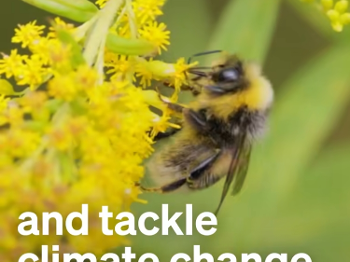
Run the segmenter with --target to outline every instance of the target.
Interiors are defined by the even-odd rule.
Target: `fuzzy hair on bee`
[[[238,194],[243,186],[248,170],[252,146],[256,140],[264,134],[267,124],[268,115],[273,102],[273,90],[269,81],[262,75],[261,68],[255,63],[243,61],[235,55],[226,55],[206,70],[202,67],[188,69],[188,73],[195,76],[190,80],[190,88],[195,96],[195,100],[185,107],[165,101],[170,109],[182,114],[181,129],[177,132],[171,132],[172,141],[155,153],[147,166],[151,175],[155,180],[164,179],[169,181],[156,188],[149,188],[141,187],[144,191],[165,193],[184,188],[191,190],[197,190],[207,188],[225,177],[225,182],[220,201],[215,213],[217,215],[224,200],[231,187],[232,196]]]

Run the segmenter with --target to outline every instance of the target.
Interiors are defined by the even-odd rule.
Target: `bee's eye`
[[[228,68],[223,70],[218,73],[216,81],[217,80],[219,82],[234,82],[238,80],[240,76],[238,70],[234,68]]]

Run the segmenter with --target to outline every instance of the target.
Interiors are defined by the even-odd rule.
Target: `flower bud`
[[[321,3],[324,10],[327,11],[331,9],[332,9],[334,2],[333,4],[333,0],[322,0]]]
[[[154,45],[147,41],[142,39],[130,39],[124,38],[114,34],[108,34],[106,43],[106,47],[111,51],[118,54],[125,55],[147,55],[152,53],[155,49]]]
[[[342,24],[346,25],[350,23],[350,13],[345,13],[340,16],[340,20]]]
[[[340,14],[336,11],[332,9],[333,10],[329,10],[327,13],[327,15],[332,22],[334,23],[338,21],[339,19]]]
[[[334,9],[340,13],[343,13],[347,11],[348,7],[348,1],[344,0],[340,0],[342,1],[338,1],[335,5]]]

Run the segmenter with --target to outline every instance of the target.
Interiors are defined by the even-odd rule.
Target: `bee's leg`
[[[166,104],[169,109],[173,111],[182,115],[184,108],[182,105],[170,102],[163,99],[159,93],[159,98],[162,102]],[[154,138],[154,141],[157,141],[171,136],[178,132],[182,128],[170,128],[172,129],[165,131],[167,132],[161,132],[157,134]],[[176,124],[177,125],[181,127],[182,127],[180,122],[177,121]]]
[[[185,179],[187,178],[182,178],[166,185],[156,188],[146,188],[140,185],[139,185],[141,189],[145,192],[152,192],[165,193],[170,192],[176,190],[185,184],[187,180]]]
[[[190,91],[194,96],[198,96],[196,95],[200,94],[199,88],[194,87],[196,86],[187,85],[183,84],[180,89],[183,91]],[[190,78],[190,82],[196,81],[200,79],[201,78],[203,77],[195,76],[197,77],[195,77],[191,79]],[[164,82],[163,84],[168,87],[174,88],[172,87],[174,86],[172,86],[168,83]]]
[[[201,89],[200,87],[196,87],[195,85],[192,86],[188,86],[188,90],[190,90],[193,96],[197,96],[202,92],[200,91]],[[195,76],[195,78],[191,79],[191,81],[196,81],[197,76],[196,78]]]
[[[177,132],[181,130],[182,129],[171,128],[173,129],[168,130],[170,131],[162,132],[158,133],[153,139],[154,141],[158,141],[162,139],[170,137],[177,133]]]
[[[168,102],[164,102],[166,103],[168,108],[178,113],[182,113],[185,107],[179,104]]]
[[[200,90],[199,89],[201,88],[196,87],[193,85],[194,86],[187,85],[183,85],[181,88],[181,90],[187,90],[191,92],[193,96],[198,96],[200,94]],[[191,82],[193,81],[198,81],[196,80],[197,78],[197,77],[195,77],[190,80]],[[199,80],[201,77],[198,78]]]
[[[185,107],[179,104],[170,102],[171,101],[168,101],[162,97],[160,93],[158,91],[158,96],[161,101],[165,104],[167,105],[167,107],[173,111],[177,112],[178,113],[182,113],[184,108],[185,108]]]

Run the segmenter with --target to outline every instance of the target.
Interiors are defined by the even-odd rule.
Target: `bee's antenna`
[[[213,51],[208,51],[195,54],[191,56],[188,60],[188,63],[189,65],[193,57],[201,56],[209,54],[218,53],[222,52],[222,50],[211,50]]]
[[[206,75],[206,73],[203,73],[197,70],[204,69],[209,69],[212,67],[196,67],[191,70],[185,71],[185,77],[188,83],[189,81],[188,72],[195,74],[200,77],[205,77]],[[195,54],[190,57],[189,58],[187,64],[190,64],[191,62],[193,57],[201,56],[209,54],[218,53],[222,52],[222,50],[211,50],[213,51],[208,51]]]
[[[208,75],[204,72],[196,70],[189,69],[188,72],[195,75],[203,77],[207,76]]]

